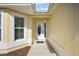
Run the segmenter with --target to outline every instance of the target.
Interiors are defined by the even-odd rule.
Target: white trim
[[[6,44],[4,44],[4,9],[0,9],[1,17],[1,38],[0,45],[0,49],[2,49],[6,48]]]
[[[63,48],[55,41],[51,39],[48,40],[48,41],[52,47],[56,52],[59,56],[70,56],[70,54]]]
[[[24,44],[27,44],[27,38],[28,40],[27,35],[27,16],[17,13],[13,12],[12,11],[11,18],[10,25],[11,23],[10,28],[10,36],[11,34],[10,39],[11,39],[9,45],[8,43],[8,48],[10,48]],[[14,28],[15,30],[14,25],[14,16],[19,16],[24,18],[24,39],[16,40],[15,42],[14,33]]]
[[[2,9],[0,9],[1,17],[1,42],[3,42],[4,36],[3,38],[4,34],[3,36],[4,30],[3,32],[4,28],[4,10]]]

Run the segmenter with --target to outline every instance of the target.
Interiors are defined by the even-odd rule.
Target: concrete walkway
[[[53,53],[50,52],[48,47],[46,43],[34,43],[32,47],[31,47],[29,52],[27,56],[57,56],[55,55],[57,54]]]

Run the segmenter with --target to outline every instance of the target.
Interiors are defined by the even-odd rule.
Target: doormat
[[[37,41],[37,43],[45,43],[42,41]]]

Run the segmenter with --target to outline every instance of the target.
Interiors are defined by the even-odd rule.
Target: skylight
[[[35,4],[36,12],[47,12],[48,11],[49,3],[37,3]]]

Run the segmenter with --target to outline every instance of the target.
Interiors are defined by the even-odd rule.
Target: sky
[[[44,10],[47,11],[48,9],[49,3],[37,3],[35,4],[36,6],[36,10],[37,12],[44,11]]]

